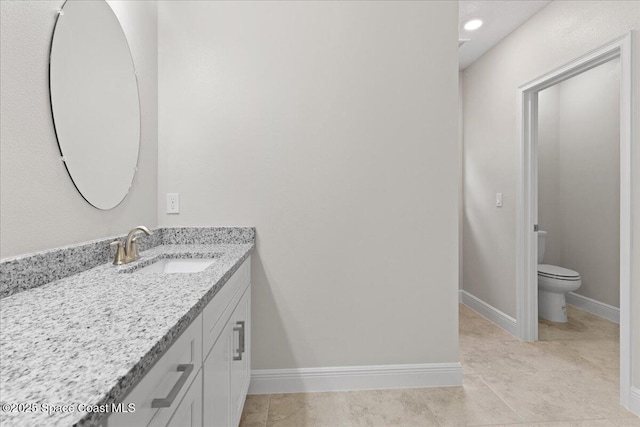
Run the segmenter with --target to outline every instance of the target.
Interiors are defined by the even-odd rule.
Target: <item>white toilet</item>
[[[581,279],[580,274],[572,270],[552,265],[542,264],[544,258],[547,231],[538,231],[538,313],[540,317],[553,322],[565,323],[568,321],[566,303],[566,293],[575,291],[581,287]]]

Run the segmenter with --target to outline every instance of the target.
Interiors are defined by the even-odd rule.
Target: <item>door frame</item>
[[[632,300],[631,275],[631,235],[632,229],[631,218],[632,176],[633,106],[633,52],[632,47],[634,31],[632,31],[518,88],[518,135],[519,145],[517,201],[517,329],[519,338],[528,341],[538,341],[537,231],[538,207],[538,167],[537,162],[538,92],[615,58],[620,58],[620,270],[620,387],[621,404],[629,406],[632,378],[632,324],[631,320]]]

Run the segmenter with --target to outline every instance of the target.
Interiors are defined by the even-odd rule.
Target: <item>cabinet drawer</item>
[[[136,410],[132,413],[113,413],[108,419],[108,427],[133,426],[166,425],[190,386],[198,375],[202,362],[202,318],[200,314],[142,379],[122,401],[126,403],[134,403]],[[170,397],[163,402],[156,401],[156,405],[151,404],[156,399],[163,399]],[[154,407],[159,403],[169,406],[161,407]]]
[[[207,359],[206,358],[224,328],[244,290],[249,285],[250,279],[250,256],[243,263],[227,282],[207,305],[204,309],[202,314],[203,318],[203,359]]]
[[[201,369],[186,393],[170,420],[167,424],[163,423],[156,425],[153,421],[150,427],[203,427],[202,418],[202,371]]]

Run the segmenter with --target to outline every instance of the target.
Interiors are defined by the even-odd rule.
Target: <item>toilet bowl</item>
[[[553,322],[565,323],[568,321],[566,303],[566,293],[576,291],[581,285],[581,278],[578,272],[565,268],[547,264],[541,264],[544,258],[546,239],[547,232],[539,230],[538,235],[538,316]]]

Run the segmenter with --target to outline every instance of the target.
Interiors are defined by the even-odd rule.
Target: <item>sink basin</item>
[[[192,273],[201,272],[213,264],[217,260],[214,258],[192,259],[171,259],[165,258],[157,261],[136,271],[135,273],[163,273],[167,274],[180,273]]]

